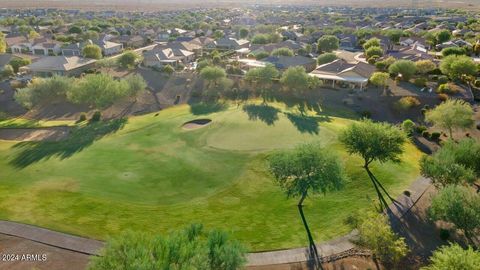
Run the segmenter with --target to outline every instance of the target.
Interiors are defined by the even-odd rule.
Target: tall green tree
[[[290,49],[285,47],[281,48],[280,48],[273,50],[271,54],[274,56],[294,56],[294,52]]]
[[[370,78],[370,82],[375,85],[381,87],[385,90],[385,89],[388,84],[388,80],[390,79],[390,75],[388,73],[384,72],[374,72]]]
[[[138,62],[140,61],[140,57],[136,52],[132,51],[127,51],[122,54],[122,55],[118,57],[117,61],[119,65],[125,68],[131,68],[135,67]]]
[[[94,59],[101,59],[102,57],[102,51],[100,47],[94,44],[89,44],[84,47],[82,51],[84,57]]]
[[[153,235],[142,232],[134,232],[128,231],[108,240],[105,246],[101,251],[101,256],[92,257],[88,270],[108,270],[165,269],[188,270],[196,269],[213,270],[233,270],[242,269],[245,262],[245,248],[237,241],[232,239],[225,232],[217,230],[205,231],[201,225],[194,224],[185,229],[177,231],[164,236],[158,235]]]
[[[270,171],[274,177],[276,182],[284,191],[287,197],[300,197],[298,204],[300,207],[309,194],[324,193],[341,189],[346,181],[346,175],[338,157],[331,152],[315,144],[303,144],[292,150],[279,152],[272,155],[268,159],[268,166]]]
[[[448,130],[450,138],[453,138],[453,129],[467,129],[472,127],[474,123],[474,118],[473,120],[474,113],[472,108],[469,104],[462,100],[450,99],[437,106],[433,109],[428,111],[425,116],[425,120],[430,123],[439,128]]]
[[[458,229],[462,230],[467,238],[471,239],[477,229],[480,229],[480,196],[472,189],[467,187],[454,185],[450,185],[442,189],[432,200],[431,206],[428,210],[428,216],[434,220],[440,220],[452,223]]]
[[[462,185],[474,182],[480,175],[480,143],[473,139],[468,138],[459,141],[458,143],[452,140],[445,142],[442,147],[432,155],[422,157],[420,164],[422,175],[431,179],[434,185],[440,188],[450,185]]]
[[[388,72],[397,76],[401,76],[402,80],[408,81],[416,72],[416,67],[415,63],[409,60],[397,60],[397,61],[390,65],[388,70],[390,71]]]
[[[475,76],[478,70],[477,66],[474,61],[470,57],[462,55],[458,56],[459,55],[451,55],[442,59],[440,65],[440,69],[442,73],[448,76],[453,79],[460,79],[464,75]]]
[[[451,244],[448,246],[443,246],[436,250],[430,258],[431,264],[425,267],[421,268],[421,270],[474,270],[480,269],[480,252],[476,251],[470,246],[466,249],[463,248],[457,244]]]
[[[361,213],[355,222],[359,235],[358,243],[359,245],[367,248],[372,251],[373,255],[385,264],[395,267],[401,259],[405,257],[408,252],[408,248],[403,238],[400,237],[396,234],[392,230],[389,222],[387,216],[367,210],[367,212]]]
[[[207,66],[200,71],[200,75],[202,78],[208,82],[208,87],[211,87],[212,85],[216,87],[220,81],[221,80],[225,78],[226,78],[226,74],[225,70],[219,67],[211,66]]]
[[[294,67],[291,67],[284,71],[280,80],[283,86],[294,93],[299,94],[304,94],[309,87],[309,76],[306,72],[304,67],[298,66]]]
[[[339,40],[336,36],[332,35],[325,35],[318,39],[317,44],[317,51],[320,52],[331,52],[338,49],[339,47]]]
[[[265,67],[250,69],[246,74],[245,79],[250,82],[256,85],[260,89],[260,93],[262,97],[264,103],[266,103],[273,81],[273,79],[278,78],[280,72],[272,65],[266,65]]]
[[[388,206],[380,190],[381,188],[391,201],[395,201],[388,193],[380,182],[370,170],[370,164],[375,161],[382,163],[387,162],[400,162],[400,156],[404,150],[403,146],[406,141],[406,134],[397,127],[387,123],[376,123],[368,119],[366,119],[359,122],[351,124],[348,128],[341,133],[339,139],[341,143],[345,146],[349,154],[355,154],[361,156],[364,162],[363,166],[370,178],[379,198],[381,208]]]

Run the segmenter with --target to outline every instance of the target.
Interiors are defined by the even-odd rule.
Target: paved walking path
[[[36,242],[52,246],[89,255],[98,255],[104,243],[100,241],[71,235],[50,230],[34,226],[8,221],[0,221],[0,233],[7,235],[14,236],[30,240]],[[247,266],[256,266],[282,264],[289,263],[304,262],[309,260],[309,251],[307,247],[291,249],[253,253],[249,253],[247,257],[248,261]],[[393,214],[399,218],[406,214],[419,198],[421,198],[426,191],[431,185],[428,179],[421,177],[414,182],[409,188],[410,196],[400,195],[397,200],[402,205],[392,205],[391,208]],[[353,232],[350,234],[317,244],[318,255],[322,258],[348,251],[356,246],[349,241],[357,235]]]

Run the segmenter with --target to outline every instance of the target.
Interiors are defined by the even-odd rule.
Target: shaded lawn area
[[[269,124],[258,118],[252,119],[242,107],[232,106],[200,117],[213,119],[212,124],[196,130],[188,131],[181,129],[182,124],[198,118],[187,105],[175,107],[153,114],[130,118],[127,124],[93,136],[78,137],[69,143],[88,142],[66,155],[59,149],[73,147],[65,142],[56,143],[54,154],[48,154],[48,158],[36,159],[16,167],[15,160],[30,151],[11,142],[0,141],[0,218],[34,224],[65,232],[101,239],[125,229],[165,232],[192,222],[200,222],[210,227],[224,228],[255,251],[306,246],[308,242],[296,205],[297,199],[288,200],[274,184],[265,167],[265,160],[272,150],[294,147],[298,143],[316,141],[338,152],[344,162],[351,180],[341,192],[307,198],[304,211],[315,241],[326,240],[349,232],[350,228],[342,222],[357,210],[373,207],[371,201],[376,195],[358,157],[349,157],[335,136],[352,121],[347,119],[317,115],[312,110],[303,115],[278,103],[268,103],[278,111],[278,119]],[[399,195],[419,174],[417,163],[421,153],[409,143],[401,164],[373,164],[372,170],[393,195]],[[306,124],[288,116],[307,117]]]

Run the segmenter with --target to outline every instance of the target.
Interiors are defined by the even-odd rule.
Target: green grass
[[[125,126],[120,125],[101,129],[95,126],[78,127],[68,142],[32,143],[17,144],[0,140],[0,218],[38,225],[70,233],[101,239],[125,229],[165,232],[193,222],[200,222],[209,227],[219,227],[230,231],[253,250],[280,249],[307,245],[306,235],[297,210],[296,199],[288,199],[273,183],[266,170],[265,159],[272,150],[292,147],[299,143],[319,140],[324,146],[334,149],[341,155],[351,179],[343,191],[307,198],[304,212],[316,241],[326,240],[349,232],[350,228],[343,222],[348,215],[360,209],[371,208],[375,193],[358,157],[349,157],[337,140],[336,134],[353,120],[311,113],[302,118],[297,112],[277,104],[272,108],[250,106],[245,109],[234,106],[204,115],[193,114],[188,106],[179,106],[153,114],[130,118]],[[421,154],[409,143],[402,162],[398,164],[373,164],[373,171],[393,195],[399,195],[419,174],[417,162]],[[198,118],[210,118],[214,121],[204,128],[188,131],[181,128],[183,123]]]
[[[21,118],[11,118],[13,119],[0,120],[0,128],[35,128],[44,127],[67,126],[71,126],[75,125],[75,121],[71,120],[45,120],[47,121],[39,120],[41,121]]]

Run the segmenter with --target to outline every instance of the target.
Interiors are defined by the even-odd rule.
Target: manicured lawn
[[[219,227],[230,231],[253,250],[276,249],[303,246],[307,244],[305,232],[297,211],[296,199],[287,200],[282,192],[273,184],[265,166],[265,159],[274,149],[288,148],[303,142],[316,141],[337,151],[344,161],[351,179],[343,191],[323,196],[309,197],[306,201],[305,214],[315,238],[320,241],[347,233],[350,229],[343,222],[348,215],[360,209],[371,208],[375,193],[357,158],[348,156],[335,137],[351,120],[323,115],[317,116],[310,112],[306,116],[277,104],[273,107],[264,107],[254,104],[245,108],[234,106],[223,108],[219,111],[201,115],[194,115],[189,106],[181,106],[165,110],[159,113],[130,118],[127,124],[100,128],[87,126],[76,131],[71,139],[62,143],[19,143],[0,141],[0,218],[34,224],[70,233],[101,239],[125,229],[165,232],[192,222],[199,222],[211,227]],[[421,154],[409,143],[402,162],[398,164],[373,164],[373,171],[393,195],[399,195],[419,174],[417,162]],[[183,130],[181,124],[197,118],[209,118],[214,121],[208,126],[195,130]]]

